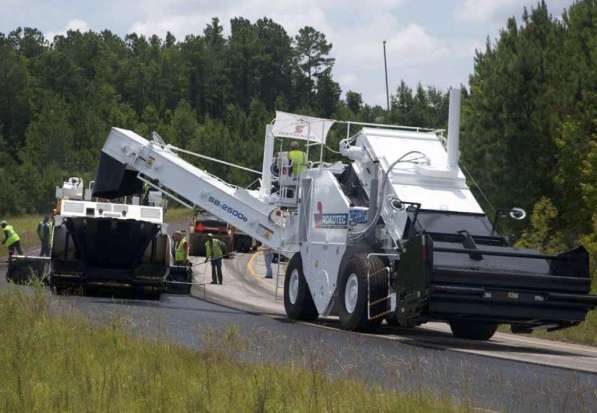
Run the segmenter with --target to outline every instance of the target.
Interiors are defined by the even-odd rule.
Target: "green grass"
[[[177,207],[175,208],[170,208],[166,210],[165,217],[165,222],[182,222],[189,221],[189,225],[194,212],[190,209],[185,207]]]
[[[5,217],[0,218],[0,219],[5,220],[11,225],[13,225],[20,237],[21,241],[21,245],[24,250],[34,247],[39,247],[40,245],[39,239],[37,235],[37,224],[43,219],[43,215],[21,215],[23,216]],[[4,245],[0,245],[0,256],[4,256],[8,255],[8,250]],[[1,240],[5,240],[3,232],[0,236]]]
[[[592,310],[587,315],[586,320],[577,326],[551,332],[549,332],[543,329],[534,331],[529,336],[573,343],[597,346],[597,314],[596,310]],[[507,332],[511,331],[507,328],[503,328],[502,331]]]
[[[438,400],[420,393],[408,395],[369,386],[353,380],[331,379],[314,368],[292,365],[240,362],[245,348],[237,329],[232,328],[218,336],[209,332],[203,337],[204,351],[198,352],[164,342],[144,340],[127,335],[118,321],[104,327],[99,327],[76,315],[51,315],[48,300],[41,287],[29,292],[8,287],[0,292],[0,411],[13,412],[147,412],[160,411],[185,412],[450,412],[464,409],[444,400]]]

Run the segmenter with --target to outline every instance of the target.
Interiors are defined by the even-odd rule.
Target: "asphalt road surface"
[[[52,306],[58,311],[77,311],[94,321],[103,323],[116,318],[121,319],[132,334],[167,340],[185,346],[199,349],[203,346],[206,332],[210,330],[223,331],[230,328],[236,329],[249,346],[243,357],[250,361],[269,361],[282,364],[291,360],[327,370],[330,374],[353,378],[399,390],[413,392],[432,392],[442,397],[449,396],[482,409],[502,411],[573,412],[597,412],[597,374],[566,368],[559,368],[459,351],[452,351],[445,344],[447,333],[419,329],[416,334],[392,340],[400,335],[388,329],[377,335],[346,332],[338,329],[333,320],[314,324],[292,323],[281,316],[240,310],[229,306],[219,305],[196,297],[165,295],[158,301],[96,297],[52,297]],[[245,267],[241,257],[226,262],[224,274],[240,273]],[[0,285],[4,285],[5,266],[0,266]],[[551,350],[555,357],[563,350]],[[524,346],[516,350],[525,353]],[[502,350],[496,345],[496,352]]]

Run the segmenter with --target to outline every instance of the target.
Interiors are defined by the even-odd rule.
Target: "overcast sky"
[[[538,0],[265,0],[140,0],[134,1],[112,0],[95,1],[55,0],[0,0],[0,32],[6,33],[19,26],[37,27],[50,39],[55,34],[64,33],[67,29],[96,30],[108,29],[121,35],[131,32],[163,35],[169,30],[181,41],[186,34],[200,33],[213,16],[218,16],[229,34],[229,19],[238,15],[254,21],[266,15],[284,26],[290,35],[294,35],[301,26],[310,25],[323,32],[333,44],[333,55],[336,59],[334,75],[344,91],[354,90],[362,93],[365,101],[370,104],[385,104],[382,41],[387,40],[388,65],[390,89],[394,91],[401,78],[414,87],[418,82],[443,88],[455,84],[466,83],[473,67],[474,49],[483,47],[487,35],[494,40],[509,15],[521,16],[523,7],[535,5]],[[573,0],[547,0],[551,13],[557,15],[572,4]]]

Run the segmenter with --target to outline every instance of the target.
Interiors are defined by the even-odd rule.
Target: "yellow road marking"
[[[273,287],[261,276],[257,274],[256,273],[253,267],[253,262],[257,256],[259,254],[263,254],[260,252],[255,252],[248,261],[247,264],[247,269],[250,275],[256,280],[263,285],[269,288]]]

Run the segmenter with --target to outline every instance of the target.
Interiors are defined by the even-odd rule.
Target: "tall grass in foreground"
[[[454,411],[456,406],[421,395],[403,395],[347,380],[333,380],[316,370],[288,365],[242,363],[239,358],[243,351],[242,342],[234,329],[220,335],[208,334],[203,338],[204,350],[198,352],[161,342],[143,340],[127,335],[117,321],[106,327],[98,327],[76,316],[56,316],[49,313],[48,299],[40,289],[28,293],[13,287],[0,291],[0,411],[11,412],[86,412],[90,411],[115,412],[191,411],[200,412],[405,412]]]

